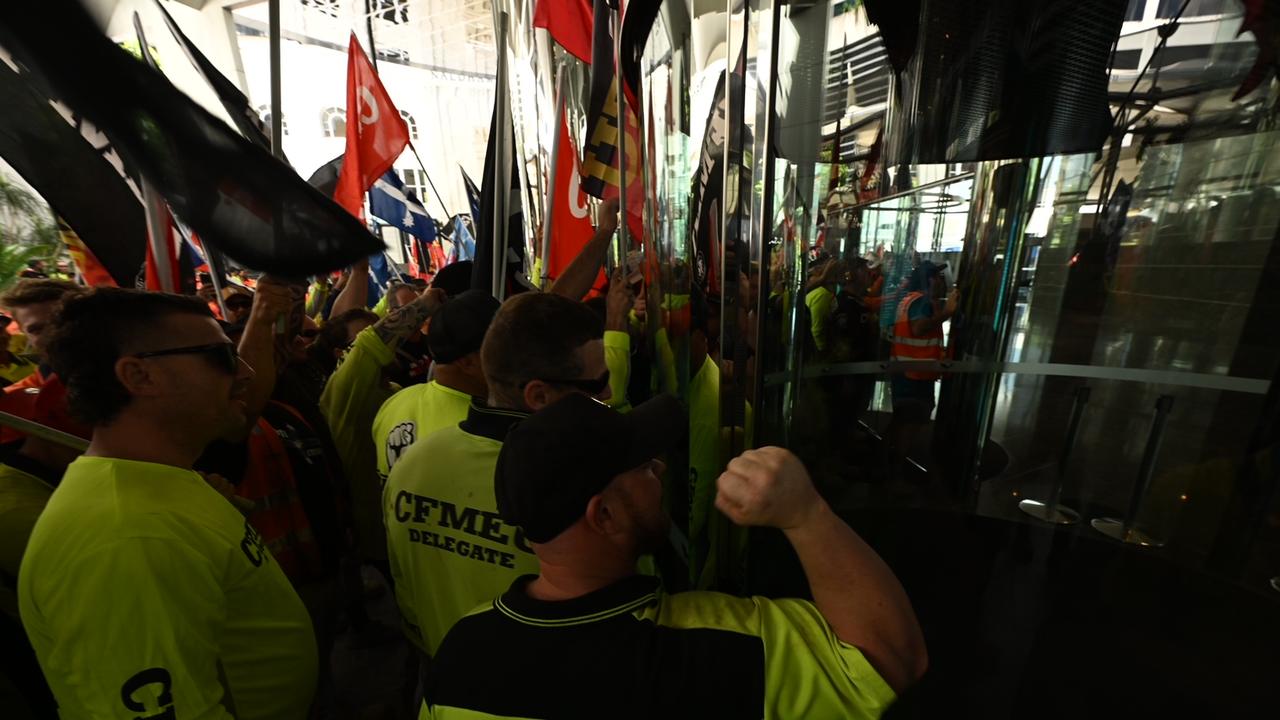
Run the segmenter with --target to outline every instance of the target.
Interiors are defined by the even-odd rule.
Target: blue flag
[[[392,278],[392,269],[389,264],[385,253],[380,253],[369,256],[369,269],[368,286],[367,307],[374,307],[382,298]]]
[[[473,182],[464,170],[462,170],[462,175],[472,219],[472,223],[479,223],[481,210],[481,192],[477,185]]]
[[[389,170],[369,189],[370,208],[371,214],[389,224],[417,237],[424,242],[429,243],[435,241],[437,236],[435,224],[422,204],[411,191],[406,189],[403,183],[394,170]]]
[[[453,246],[451,262],[474,260],[475,252],[475,240],[468,229],[464,220],[459,216],[455,216],[454,221]]]

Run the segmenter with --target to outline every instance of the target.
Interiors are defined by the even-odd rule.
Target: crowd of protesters
[[[698,514],[783,530],[803,565],[814,601],[739,598],[707,592],[663,593],[654,560],[669,543],[664,458],[686,440],[690,410],[670,395],[672,385],[630,352],[646,307],[672,306],[620,270],[599,299],[588,300],[618,220],[606,211],[596,236],[552,286],[499,301],[470,285],[469,263],[447,265],[428,282],[396,281],[370,309],[367,264],[309,286],[265,276],[247,286],[202,276],[195,296],[81,286],[62,280],[24,278],[0,297],[5,414],[39,425],[7,424],[0,467],[0,573],[5,655],[0,692],[20,716],[106,718],[539,717],[875,717],[924,672],[927,654],[910,603],[891,571],[820,498],[801,462],[780,447],[752,450],[705,474]],[[395,597],[413,666],[404,673],[404,695],[374,708],[339,707],[332,669],[337,634],[366,623],[365,602],[386,586]],[[708,309],[694,297],[695,377],[707,366]],[[809,304],[818,351],[838,344],[828,339],[820,295]]]

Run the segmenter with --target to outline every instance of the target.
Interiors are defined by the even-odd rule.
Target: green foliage
[[[10,285],[31,260],[44,260],[52,264],[61,249],[60,237],[53,214],[40,198],[26,188],[0,173],[0,290]]]

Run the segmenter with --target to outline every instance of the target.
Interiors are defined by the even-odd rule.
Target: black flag
[[[0,156],[39,193],[75,232],[120,287],[131,287],[145,256],[146,223],[138,188],[125,172],[122,160],[103,135],[61,105],[54,106],[48,97],[38,92],[26,69],[9,64],[0,51]]]
[[[271,140],[258,115],[251,107],[247,97],[210,62],[184,34],[159,0],[155,0],[169,30],[192,64],[212,88],[234,123],[243,135],[262,147],[270,149]]]
[[[494,224],[496,182],[508,183],[508,209],[505,250],[506,258],[504,277],[507,284],[504,297],[516,290],[513,280],[523,269],[524,241],[522,202],[512,122],[509,113],[499,121],[496,101],[487,148],[478,215],[472,218],[476,229],[476,246],[471,287],[493,294],[493,254],[495,247],[495,234],[502,232]],[[508,165],[501,168],[495,167],[495,149],[498,142],[507,142],[505,157]]]
[[[72,0],[44,0],[38,3],[0,3],[0,41],[24,59],[70,107],[95,123],[166,198],[176,215],[200,235],[201,239],[247,267],[285,276],[299,277],[327,272],[384,249],[362,223],[300,179],[292,169],[209,114],[160,75],[103,36],[81,6]]]
[[[610,28],[616,0],[594,0],[592,59],[590,71],[590,91],[587,119],[587,136],[583,144],[583,159],[581,169],[581,188],[584,193],[603,199],[607,186],[619,186],[616,158],[620,141],[618,111],[618,83],[614,59],[613,36]]]

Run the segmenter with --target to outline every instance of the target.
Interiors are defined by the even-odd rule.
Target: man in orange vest
[[[912,273],[897,307],[893,329],[891,361],[942,361],[945,352],[942,325],[955,314],[960,296],[954,288],[948,293],[943,271],[945,267],[926,260],[921,262]],[[894,451],[900,457],[906,457],[913,449],[912,444],[920,428],[928,423],[935,405],[934,383],[942,376],[935,368],[895,372],[891,377],[893,416],[888,435]]]

